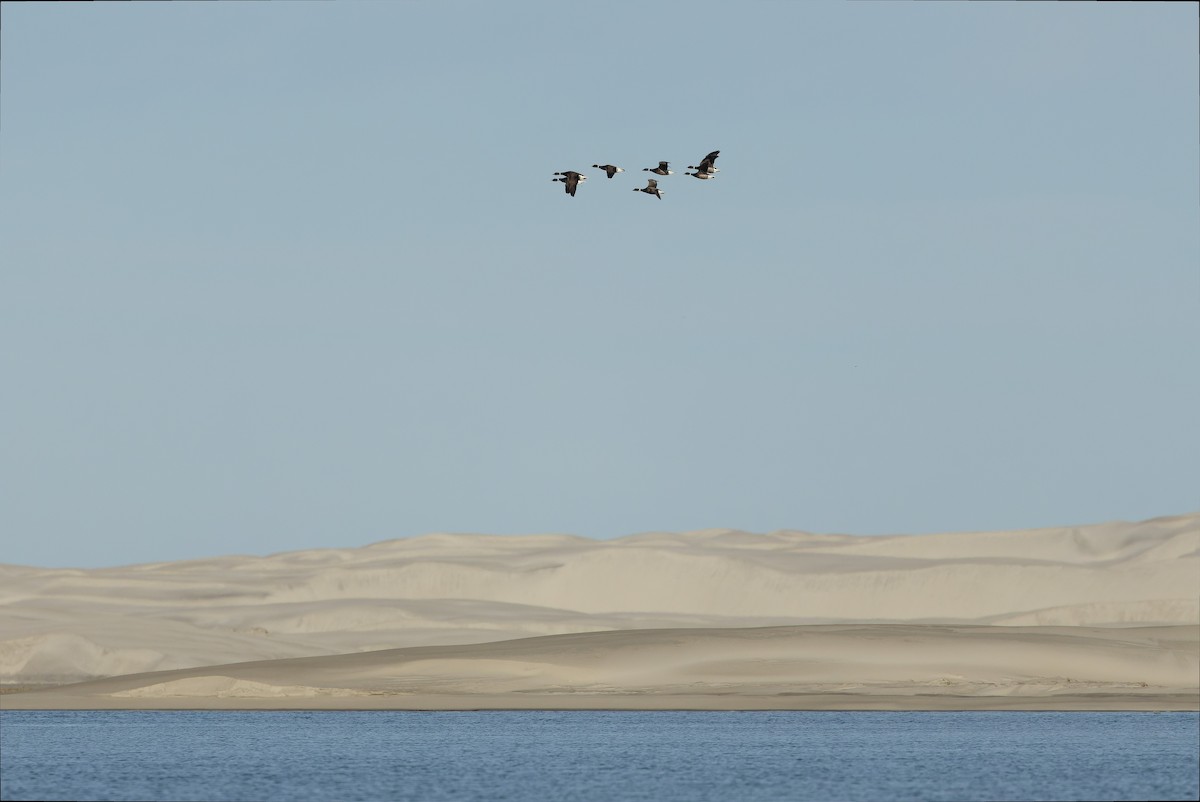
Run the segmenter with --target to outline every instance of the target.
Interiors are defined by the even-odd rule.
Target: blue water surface
[[[532,711],[430,712],[0,711],[0,800],[422,800],[592,800],[596,802],[700,800],[992,800],[1197,799],[1200,795],[1200,713],[876,712],[554,712]]]

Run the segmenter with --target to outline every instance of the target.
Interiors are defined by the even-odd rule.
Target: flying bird
[[[695,177],[699,179],[710,179],[716,177],[712,172],[707,172],[700,168],[694,168],[697,172],[688,172],[684,174]]]
[[[648,171],[656,174],[662,176],[673,174],[673,171],[669,170],[667,161],[660,161],[657,168],[643,168],[643,171]]]
[[[616,173],[624,172],[624,169],[613,165],[604,165],[594,164],[593,167],[603,170],[607,173],[607,176],[610,180]]]
[[[658,188],[656,179],[648,179],[647,187],[641,188],[636,188],[632,191],[638,191],[657,196],[660,200],[662,199],[663,191]]]
[[[715,162],[720,152],[719,150],[708,154],[701,160],[699,165],[689,165],[688,168],[711,175],[721,170],[715,167]]]
[[[551,180],[556,182],[560,181],[564,183],[566,192],[573,197],[576,193],[579,182],[586,180],[587,177],[575,171],[567,171],[563,172],[557,172],[553,174],[556,176],[562,176]]]

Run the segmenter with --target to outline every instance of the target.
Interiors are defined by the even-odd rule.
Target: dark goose
[[[552,179],[552,181],[562,181],[565,185],[565,190],[569,195],[574,196],[580,181],[586,180],[587,177],[575,171],[567,171],[563,172],[557,172],[553,174],[560,177]]]
[[[636,188],[632,191],[638,191],[649,194],[653,194],[661,200],[662,199],[663,191],[658,188],[656,179],[649,179],[646,187],[640,189]]]

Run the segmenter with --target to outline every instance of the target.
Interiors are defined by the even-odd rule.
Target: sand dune
[[[279,685],[235,678],[222,675],[206,675],[189,677],[113,692],[112,697],[133,699],[138,698],[153,699],[176,698],[214,699],[305,698],[323,696],[361,696],[363,692],[347,689],[325,688],[297,685]]]
[[[855,624],[757,628],[639,630],[548,636],[486,644],[396,649],[344,655],[255,662],[108,678],[41,692],[2,696],[4,708],[255,708],[304,707],[385,709],[550,707],[555,708],[608,708],[999,709],[1200,709],[1200,628],[1191,626],[1112,628]]]
[[[365,546],[84,570],[0,565],[0,681],[12,683],[66,681],[133,673],[410,647],[485,643],[539,635],[654,629],[755,627],[873,622],[1088,627],[1200,624],[1200,513],[1145,521],[1023,531],[866,537],[785,531],[757,534],[722,529],[685,533],[644,533],[608,542],[565,536],[432,535]]]

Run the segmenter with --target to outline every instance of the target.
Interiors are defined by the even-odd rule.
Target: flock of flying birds
[[[714,166],[720,150],[708,153],[696,166],[689,165],[687,169],[696,171],[685,174],[700,179],[711,179],[719,170]],[[575,196],[578,185],[588,177],[576,171],[555,172],[552,181],[564,183],[567,195]],[[632,190],[654,195],[661,200],[664,193],[658,186],[658,179],[649,178],[646,187]],[[668,161],[660,161],[656,168],[642,168],[661,177],[675,173],[668,168]],[[613,178],[617,173],[624,172],[623,168],[608,164],[593,164],[594,167],[605,171],[609,179]]]

